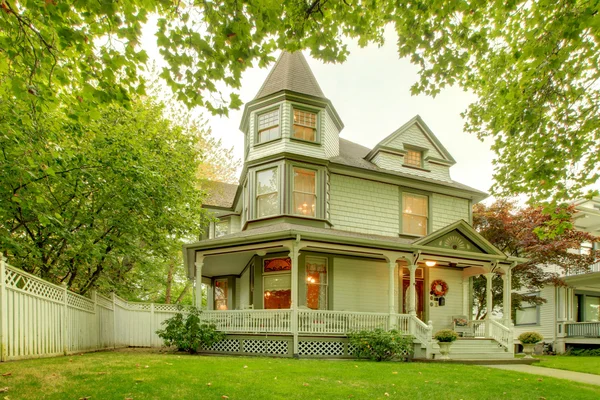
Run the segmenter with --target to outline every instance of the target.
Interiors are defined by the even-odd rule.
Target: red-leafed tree
[[[586,272],[593,263],[600,258],[600,251],[591,251],[587,254],[581,254],[577,250],[586,242],[600,241],[600,239],[588,233],[579,231],[572,227],[559,230],[552,229],[558,222],[570,222],[575,211],[573,206],[558,211],[553,215],[544,214],[542,207],[533,207],[519,208],[512,200],[499,200],[490,205],[476,204],[473,208],[473,227],[494,245],[507,255],[527,258],[528,261],[513,268],[512,287],[522,289],[528,292],[535,292],[547,285],[565,285],[559,276],[559,272],[572,273]],[[486,304],[486,280],[482,277],[476,277],[474,281],[474,304],[476,311],[476,318],[482,318],[487,311]],[[547,301],[539,296],[523,296],[513,292],[512,297],[512,316],[523,301],[536,304]],[[493,279],[493,302],[495,306],[502,306],[502,279]],[[541,232],[553,232],[552,235],[537,234]]]

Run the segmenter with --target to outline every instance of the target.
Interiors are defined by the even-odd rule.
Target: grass
[[[536,365],[544,367],[573,371],[600,375],[600,357],[587,356],[534,356],[542,361]]]
[[[360,361],[335,361],[196,356],[129,351],[94,353],[77,356],[11,362],[0,364],[0,374],[11,373],[7,376],[0,376],[0,387],[8,387],[8,392],[1,394],[12,400],[21,399],[135,399],[350,399],[580,399],[600,399],[600,387],[544,377],[482,367],[451,364],[383,363]]]

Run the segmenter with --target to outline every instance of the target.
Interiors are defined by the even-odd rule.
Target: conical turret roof
[[[320,87],[305,58],[301,51],[291,53],[283,51],[270,73],[257,94],[255,99],[263,98],[275,93],[286,90],[321,98],[326,98]]]

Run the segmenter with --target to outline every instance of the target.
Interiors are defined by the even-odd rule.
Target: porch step
[[[495,341],[491,339],[485,339],[460,339],[454,342],[450,348],[450,353],[449,355],[451,359],[479,360],[510,359],[514,358],[514,355],[501,346]],[[441,355],[439,351],[439,346],[436,342],[433,347],[433,352],[435,359],[439,359]]]

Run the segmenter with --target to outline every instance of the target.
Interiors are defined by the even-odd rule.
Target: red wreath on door
[[[432,294],[437,297],[441,297],[445,296],[448,290],[448,286],[446,282],[442,280],[434,280],[431,285],[431,294]]]

